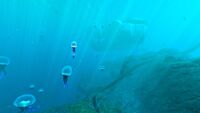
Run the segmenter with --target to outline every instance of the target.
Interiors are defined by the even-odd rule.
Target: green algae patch
[[[81,102],[74,104],[72,104],[66,107],[68,112],[69,113],[95,113],[95,111],[92,107],[92,105],[91,107],[89,101],[81,101]]]
[[[99,105],[99,111],[95,111],[97,110],[93,107],[92,102],[93,101],[88,100],[84,100],[80,101],[80,102],[68,105],[64,105],[55,107],[53,107],[40,113],[120,113],[118,109],[113,107],[111,107],[107,105],[105,105],[101,103]]]

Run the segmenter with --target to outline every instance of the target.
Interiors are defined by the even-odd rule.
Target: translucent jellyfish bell
[[[67,76],[71,76],[72,72],[72,67],[68,65],[64,67],[63,66],[61,74]]]
[[[35,87],[34,83],[33,85],[32,83],[30,86],[29,84],[29,89],[34,89]]]
[[[77,42],[76,41],[72,41],[71,46],[73,48],[77,48]]]
[[[36,102],[36,98],[31,94],[25,94],[23,95],[22,95],[16,98],[14,102],[13,103],[14,106],[18,108],[22,111],[25,111],[26,110]]]
[[[0,56],[0,65],[9,65],[10,61],[8,57],[4,56]]]
[[[72,71],[72,67],[68,65],[64,67],[63,68],[61,72],[61,73],[63,77],[64,87],[68,86],[67,85],[68,79],[70,75],[71,77]]]
[[[38,89],[38,93],[44,93],[44,89],[43,88],[39,88],[41,89]]]
[[[4,77],[6,74],[6,70],[5,69],[10,63],[10,61],[8,57],[4,56],[0,56],[0,79]]]

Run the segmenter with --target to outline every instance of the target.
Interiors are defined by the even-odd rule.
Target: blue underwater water
[[[120,105],[116,108],[122,108],[125,113],[194,113],[200,108],[200,103],[197,102],[199,98],[192,100],[187,104],[181,105],[182,101],[186,102],[193,97],[188,94],[200,95],[198,80],[199,76],[186,76],[191,74],[200,74],[198,64],[190,65],[184,63],[193,62],[193,58],[197,64],[200,53],[200,35],[199,31],[200,27],[200,0],[0,0],[0,56],[5,56],[9,58],[9,65],[5,66],[6,75],[0,71],[0,113],[17,113],[20,109],[12,104],[18,96],[25,94],[31,94],[36,97],[36,101],[31,107],[38,109],[26,111],[41,112],[51,108],[68,104],[70,105],[87,99],[92,99],[94,113],[99,113],[100,108],[96,101],[96,96],[89,98],[94,95],[103,96],[102,100],[112,105]],[[169,89],[174,96],[169,96],[170,100],[169,105],[164,104],[168,94],[165,93]],[[63,74],[62,69],[66,66],[71,66],[72,70],[68,70]],[[169,72],[170,65],[180,66]],[[171,101],[177,105],[175,109],[170,107]],[[163,109],[156,107],[159,102],[161,107],[167,106]],[[179,94],[186,94],[176,100]],[[150,64],[147,59],[153,58]],[[5,61],[0,58],[0,63]],[[166,97],[164,100],[158,97]],[[77,43],[72,45],[73,40]],[[143,67],[139,67],[141,62]],[[187,82],[192,80],[192,84]],[[176,90],[171,88],[176,86]],[[180,109],[185,109],[182,111],[177,111]],[[181,78],[179,75],[185,75]],[[163,77],[167,74],[167,78]],[[34,84],[34,87],[29,86]],[[188,106],[194,106],[189,108]]]
[[[0,79],[3,79],[5,75],[5,73],[1,72],[0,73]]]

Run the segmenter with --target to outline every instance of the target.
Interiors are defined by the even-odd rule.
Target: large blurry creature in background
[[[135,19],[133,20],[126,20],[124,21],[120,20],[116,20],[109,24],[105,25],[95,25],[92,30],[92,37],[90,41],[90,45],[94,50],[99,52],[108,51],[117,51],[121,50],[126,51],[130,51],[134,49],[134,47],[138,46],[139,45],[144,41],[147,28],[147,22],[143,20]]]

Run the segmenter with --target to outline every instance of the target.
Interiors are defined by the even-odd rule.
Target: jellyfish
[[[2,79],[6,74],[6,68],[9,64],[10,62],[9,58],[4,56],[0,56],[0,79]]]
[[[68,78],[71,76],[72,72],[72,67],[68,65],[62,68],[62,72],[61,73],[63,77],[64,87],[67,87]]]
[[[31,109],[33,104],[36,102],[36,99],[34,95],[30,94],[26,94],[22,95],[16,98],[14,102],[13,101],[13,105],[17,108],[19,108],[21,113],[25,112]]]
[[[38,88],[38,93],[43,93],[44,91],[43,87],[42,89],[41,87],[39,90]]]
[[[35,87],[34,83],[33,85],[32,83],[30,86],[29,84],[29,89],[34,89]]]
[[[100,66],[99,65],[98,70],[103,71],[105,70],[105,67],[104,66]]]
[[[72,51],[72,56],[74,59],[76,54],[77,42],[76,41],[72,41],[71,45]]]

